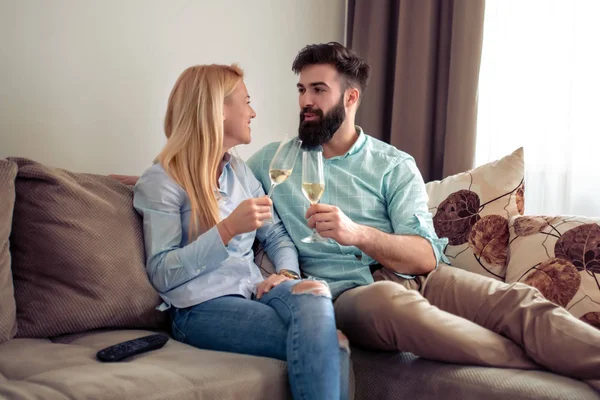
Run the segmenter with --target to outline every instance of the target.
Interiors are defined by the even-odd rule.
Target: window
[[[476,160],[477,166],[499,158],[520,147],[524,146],[526,166],[525,187],[525,214],[575,215],[600,216],[600,21],[600,0],[487,0],[486,5],[481,69],[480,73]]]

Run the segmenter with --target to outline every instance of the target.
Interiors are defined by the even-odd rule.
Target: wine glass
[[[297,158],[300,149],[302,144],[301,140],[297,138],[290,140],[289,141],[287,135],[284,140],[282,140],[269,166],[269,175],[271,183],[268,196],[270,199],[276,186],[284,182],[291,174]]]
[[[317,204],[320,200],[324,192],[325,187],[322,151],[321,149],[303,151],[302,162],[302,191],[304,195],[311,204]],[[315,226],[311,235],[300,240],[303,242],[308,243],[327,242],[327,239],[322,238],[317,232]]]

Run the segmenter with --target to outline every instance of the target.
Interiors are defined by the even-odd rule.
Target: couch
[[[154,332],[168,333],[168,317],[156,309],[161,300],[145,276],[141,220],[131,206],[132,188],[104,176],[67,171],[22,158],[0,159],[0,399],[36,399],[174,399],[290,399],[285,363],[272,359],[196,349],[172,339],[162,348],[118,363],[101,363],[94,358],[97,351],[110,345]],[[448,364],[421,359],[409,353],[379,352],[353,346],[352,351],[352,394],[355,399],[574,399],[600,399],[599,395],[586,383],[544,371],[526,371]],[[468,238],[478,220],[486,217],[469,215],[469,232],[465,233],[465,224],[454,224],[448,217],[447,198],[464,177],[456,176],[449,180],[428,183],[437,230],[454,238],[454,246],[460,246],[458,234]],[[457,266],[503,277],[511,260],[497,251],[491,255],[477,247],[479,236],[463,253],[471,251],[479,262],[469,264],[473,255]],[[259,249],[256,259],[268,270],[270,265]],[[449,261],[460,261],[449,245]],[[515,204],[524,202],[522,194],[514,197]],[[512,216],[508,216],[507,223],[519,213],[516,205]],[[499,235],[508,241],[502,226]]]

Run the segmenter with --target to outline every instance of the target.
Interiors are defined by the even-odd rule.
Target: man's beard
[[[343,102],[343,96],[341,96],[340,102],[329,111],[326,115],[319,109],[308,107],[303,108],[300,115],[299,133],[299,137],[302,141],[302,147],[306,149],[314,148],[330,141],[333,136],[345,120],[346,114]],[[314,121],[305,121],[304,113],[312,113],[319,118]]]

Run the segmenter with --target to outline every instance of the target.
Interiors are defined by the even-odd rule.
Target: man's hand
[[[324,204],[316,204],[309,207],[307,211],[306,216],[309,228],[316,228],[317,232],[323,237],[333,239],[341,245],[350,246],[358,246],[361,242],[363,235],[363,226],[355,223],[341,211],[338,207]]]
[[[266,279],[259,284],[258,283],[256,297],[259,299],[265,294],[269,292],[273,287],[278,285],[283,282],[291,279],[282,275],[276,274],[272,274]]]
[[[134,186],[137,182],[139,180],[139,176],[120,175],[116,174],[110,174],[109,177],[117,180],[121,182],[122,184],[130,186]]]

